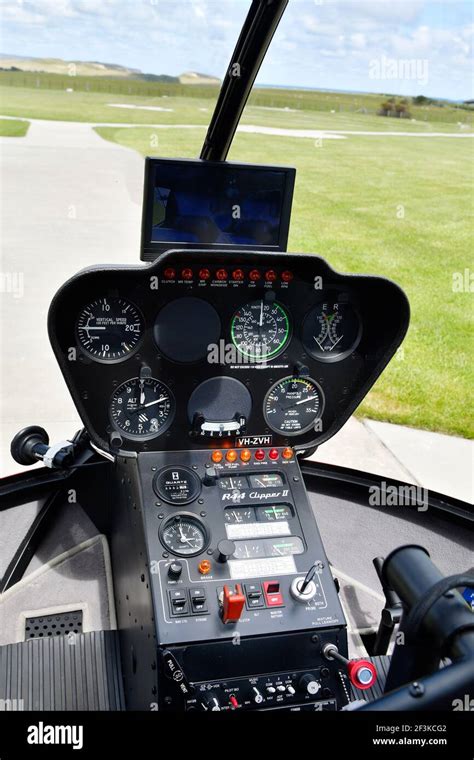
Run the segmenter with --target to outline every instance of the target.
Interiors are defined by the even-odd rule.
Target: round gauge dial
[[[290,336],[290,323],[288,314],[282,305],[274,301],[270,302],[264,298],[247,303],[236,311],[231,322],[231,338],[239,352],[255,361],[261,361],[275,357],[282,351],[287,344]]]
[[[303,322],[302,335],[303,344],[307,352],[316,359],[328,362],[333,362],[343,359],[355,350],[361,338],[361,321],[355,309],[349,302],[329,299],[318,304],[309,311]]]
[[[80,313],[76,325],[76,333],[78,341],[83,351],[96,361],[103,362],[112,362],[120,360],[129,355],[136,349],[144,333],[144,322],[141,313],[131,302],[123,298],[115,297],[101,297],[85,306]]]
[[[110,418],[115,428],[122,432],[128,438],[143,440],[156,437],[164,432],[171,425],[175,411],[175,403],[173,395],[165,384],[154,378],[132,378],[119,386],[112,395],[110,406]]]
[[[189,503],[197,498],[201,491],[201,481],[195,472],[185,467],[167,467],[156,474],[153,485],[155,491],[160,498],[169,503],[176,505],[185,504]]]
[[[208,533],[203,523],[195,516],[182,513],[172,518],[165,523],[161,531],[160,538],[166,549],[176,555],[185,556],[192,556],[200,553],[204,551],[208,543]]]
[[[283,379],[272,386],[265,397],[264,406],[264,415],[267,423],[272,430],[289,436],[303,434],[315,426],[321,417],[324,404],[324,398],[322,390],[314,380],[306,377],[294,377],[290,376]]]

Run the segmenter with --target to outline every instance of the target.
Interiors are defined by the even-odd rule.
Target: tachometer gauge
[[[263,298],[248,303],[237,310],[234,315],[231,322],[231,337],[234,344],[241,354],[254,361],[263,361],[277,356],[287,345],[290,335],[290,324],[289,317],[283,306],[275,301],[271,302]]]
[[[128,438],[143,440],[156,437],[164,432],[171,425],[175,411],[175,403],[173,395],[164,383],[153,378],[146,378],[142,379],[137,377],[126,381],[117,388],[113,393],[110,405],[110,418],[114,426]]]
[[[332,362],[340,360],[346,357],[355,350],[360,340],[362,331],[360,319],[354,307],[346,301],[328,300],[318,304],[309,311],[303,322],[302,338],[305,349],[313,358],[323,361]]]
[[[175,516],[166,522],[161,529],[160,536],[161,541],[166,548],[175,555],[184,556],[192,556],[200,553],[204,551],[209,541],[208,534],[205,526],[196,516],[183,513]]]
[[[289,436],[302,434],[315,427],[322,414],[324,403],[324,398],[322,390],[314,380],[306,377],[296,377],[290,376],[279,381],[270,388],[264,400],[264,415],[267,423],[272,430]]]
[[[102,297],[85,306],[80,313],[76,325],[76,333],[78,341],[83,351],[96,361],[107,363],[120,360],[132,353],[142,338],[144,330],[144,322],[139,310],[129,301],[123,298],[115,297]]]

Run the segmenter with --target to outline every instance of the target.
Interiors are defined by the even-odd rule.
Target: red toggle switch
[[[226,585],[224,586],[223,593],[223,607],[222,618],[224,623],[235,622],[240,619],[241,614],[245,604],[245,597],[242,591],[242,588],[240,584],[236,584],[234,592]]]
[[[363,660],[350,660],[347,665],[347,670],[349,678],[353,686],[359,689],[364,690],[373,686],[377,679],[377,673],[375,667],[370,661],[361,659]]]

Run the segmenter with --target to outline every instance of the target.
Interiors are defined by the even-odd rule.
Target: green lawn
[[[259,135],[237,134],[229,157],[234,160],[294,165],[298,169],[289,245],[289,251],[317,252],[339,271],[380,274],[395,280],[406,290],[412,309],[411,327],[403,346],[359,409],[359,413],[372,418],[470,437],[474,437],[474,425],[472,416],[474,373],[471,357],[474,346],[472,292],[452,292],[453,273],[472,268],[473,176],[473,140],[452,138],[350,137],[345,140],[325,140],[319,148],[313,140]],[[101,136],[148,155],[196,157],[204,136],[204,129],[189,130],[111,127],[96,129]]]
[[[24,137],[26,134],[30,125],[30,122],[24,120],[8,119],[0,119],[0,137]]]
[[[214,106],[214,97],[151,97],[111,93],[39,89],[2,86],[0,76],[0,113],[4,115],[55,120],[144,125],[149,124],[185,124],[208,125]],[[369,113],[359,112],[359,99],[342,94],[335,103],[327,94],[317,94],[318,109],[297,109],[289,111],[279,110],[271,106],[249,104],[244,111],[242,123],[287,128],[388,131],[400,131],[473,132],[474,111],[434,108],[414,109],[415,120],[385,118]],[[109,104],[120,104],[171,109],[166,111],[156,111],[114,107]],[[378,104],[383,96],[362,96]],[[281,96],[276,95],[267,103],[280,102]],[[257,90],[257,102],[263,98]],[[440,113],[446,120],[440,120]]]

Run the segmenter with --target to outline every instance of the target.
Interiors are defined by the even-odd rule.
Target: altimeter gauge
[[[110,401],[109,415],[113,426],[128,438],[143,440],[153,438],[163,433],[172,423],[175,411],[175,402],[172,392],[165,384],[154,378],[140,378],[136,377],[126,381],[116,388]]]

